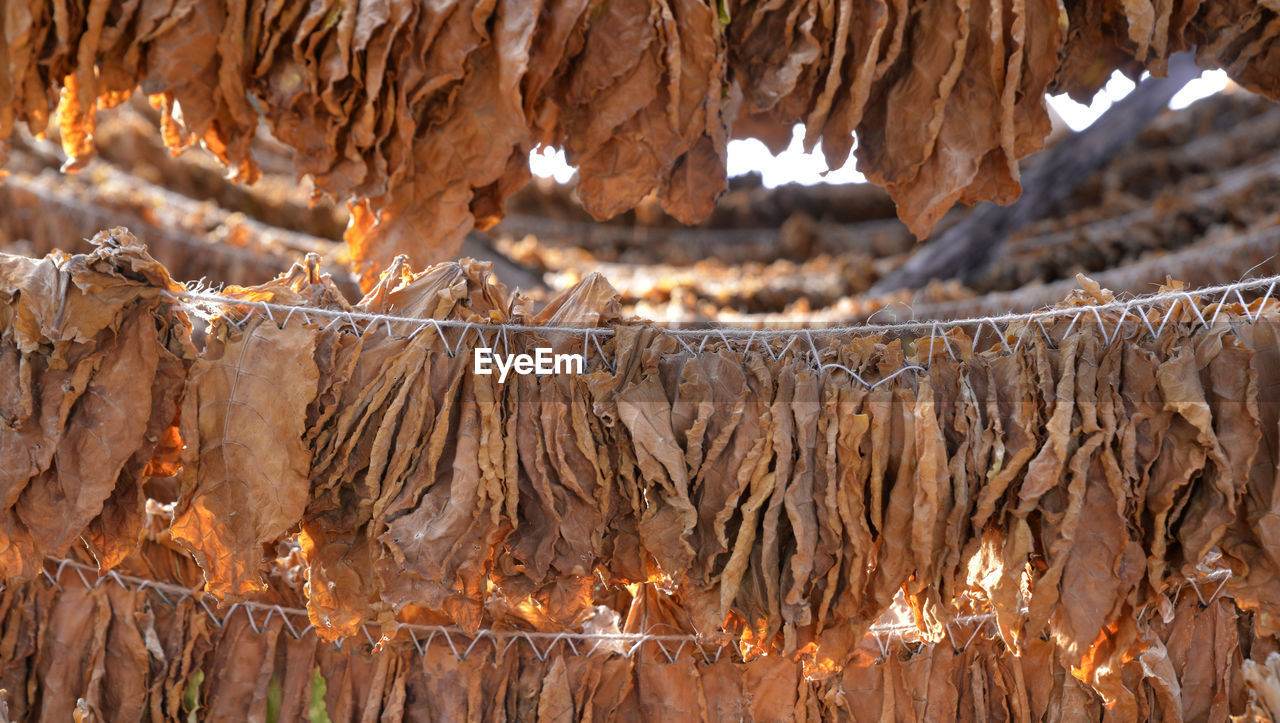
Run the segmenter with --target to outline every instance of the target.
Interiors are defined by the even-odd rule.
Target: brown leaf
[[[221,597],[238,597],[264,588],[259,570],[262,560],[261,543],[274,541],[300,521],[308,496],[310,455],[303,440],[307,405],[315,398],[318,373],[314,359],[315,331],[296,318],[281,328],[259,316],[241,330],[225,321],[212,329],[202,358],[192,365],[182,411],[183,437],[187,445],[183,458],[182,494],[169,532],[175,541],[190,550],[205,572],[207,590]]]

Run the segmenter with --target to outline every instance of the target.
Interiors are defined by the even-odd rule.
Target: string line
[[[1191,290],[1171,291],[1104,303],[1001,315],[948,320],[917,320],[888,324],[872,324],[774,329],[747,329],[721,326],[693,329],[673,329],[649,322],[637,322],[663,329],[664,334],[678,338],[765,339],[792,338],[799,336],[836,336],[854,334],[882,334],[929,331],[933,333],[972,325],[996,327],[1022,321],[1042,322],[1049,319],[1078,318],[1084,314],[1093,314],[1100,324],[1102,312],[1119,311],[1126,314],[1136,309],[1171,302],[1186,301],[1201,322],[1209,325],[1197,307],[1195,297],[1223,295],[1219,303],[1226,303],[1231,295],[1242,297],[1242,292],[1266,288],[1264,298],[1270,298],[1280,280],[1280,274]],[[301,305],[293,306],[271,302],[238,299],[197,289],[168,295],[174,300],[198,312],[208,313],[202,305],[217,307],[244,307],[260,309],[274,318],[274,313],[314,315],[357,326],[357,322],[365,322],[371,326],[379,324],[408,324],[421,328],[477,330],[482,333],[489,331],[582,334],[606,338],[617,334],[613,327],[598,327],[476,322],[452,319],[435,319],[375,313],[353,310],[348,311]],[[1174,303],[1165,316],[1165,321],[1179,305]]]
[[[457,626],[396,623],[391,640],[403,629],[420,655],[425,655],[435,640],[442,640],[456,657],[463,661],[486,637],[505,654],[518,641],[529,645],[537,657],[544,662],[556,644],[563,644],[575,655],[589,655],[599,652],[631,657],[645,644],[655,644],[670,663],[675,663],[686,647],[698,652],[709,665],[718,661],[726,648],[741,660],[742,652],[730,642],[718,642],[697,635],[646,633],[547,632],[488,629],[469,631]],[[223,628],[238,609],[243,610],[252,629],[259,634],[265,633],[272,617],[280,617],[284,631],[296,640],[315,631],[306,609],[251,601],[233,603],[221,616],[213,610],[218,606],[212,595],[187,587],[110,570],[100,575],[96,566],[68,558],[49,558],[41,572],[54,587],[61,589],[64,571],[73,571],[87,589],[94,589],[109,580],[127,590],[152,591],[169,605],[176,599],[192,599],[216,626]],[[1200,579],[1188,577],[1174,589],[1174,605],[1185,587],[1191,587],[1202,605],[1208,606],[1218,598],[1232,574],[1228,567],[1205,570]],[[895,639],[904,645],[913,634],[917,644],[932,645],[937,643],[919,640],[919,628],[912,622],[889,622],[870,625],[868,632],[884,658]],[[990,612],[956,616],[945,624],[947,635],[954,645],[958,638],[957,629],[970,625],[974,626],[967,640],[956,649],[963,650],[988,626],[996,622],[997,614]],[[382,630],[376,637],[371,631],[377,624],[365,623],[360,629],[371,648],[377,649]],[[1199,585],[1216,583],[1216,587],[1206,596]],[[292,622],[299,618],[308,621],[301,629]],[[1024,617],[1029,611],[1024,607],[1019,612]],[[579,646],[594,643],[583,651]]]

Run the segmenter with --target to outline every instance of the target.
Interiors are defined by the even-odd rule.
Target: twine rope
[[[539,661],[545,661],[557,645],[563,645],[572,655],[617,654],[630,659],[645,645],[654,645],[669,663],[676,663],[687,649],[697,653],[707,665],[717,663],[727,648],[739,659],[742,653],[734,645],[688,634],[636,633],[550,632],[486,629],[469,632],[457,626],[398,623],[389,639],[393,639],[403,630],[419,655],[426,656],[433,644],[444,644],[457,659],[464,660],[487,638],[501,655],[519,643],[527,644]],[[265,634],[273,617],[280,618],[282,630],[295,640],[316,632],[305,609],[252,601],[236,602],[219,615],[216,601],[210,594],[177,584],[124,574],[111,570],[99,575],[97,567],[69,558],[47,558],[42,571],[45,580],[61,590],[66,573],[73,573],[88,590],[111,581],[126,590],[153,593],[170,606],[183,599],[192,599],[204,615],[219,628],[224,627],[238,611],[242,611],[254,633]],[[867,633],[880,653],[877,663],[883,663],[894,646],[927,646],[937,644],[919,639],[919,629],[911,622],[872,624]],[[997,617],[993,612],[956,616],[945,624],[947,638],[958,652],[967,648],[978,636],[995,625]],[[1184,588],[1192,589],[1203,607],[1218,600],[1232,574],[1228,568],[1204,569],[1199,577],[1188,577],[1173,590],[1175,606]],[[360,629],[369,647],[376,649],[384,632],[375,624],[365,623]],[[967,626],[973,626],[963,644],[957,644]]]
[[[1092,305],[950,320],[917,320],[888,324],[867,324],[800,328],[752,329],[721,327],[690,329],[662,328],[665,334],[684,339],[706,340],[717,336],[722,340],[791,339],[801,336],[840,336],[854,334],[887,334],[905,332],[942,331],[969,326],[990,326],[999,332],[999,325],[1030,321],[1042,323],[1047,320],[1069,318],[1075,323],[1084,315],[1092,315],[1101,326],[1103,312],[1120,311],[1122,320],[1135,310],[1144,311],[1150,307],[1173,301],[1161,321],[1161,330],[1181,301],[1185,301],[1201,323],[1209,327],[1217,318],[1218,312],[1206,320],[1195,300],[1197,296],[1219,296],[1218,309],[1233,298],[1244,304],[1243,292],[1265,289],[1262,299],[1269,299],[1280,281],[1280,274],[1191,290],[1170,291]],[[521,332],[583,334],[608,338],[616,333],[612,327],[598,327],[476,322],[452,319],[433,319],[306,306],[293,306],[271,302],[237,299],[198,288],[170,296],[174,300],[203,314],[208,314],[212,307],[247,307],[261,310],[274,319],[277,312],[288,318],[294,314],[332,319],[331,324],[344,322],[358,330],[362,321],[367,328],[381,324],[390,329],[390,325],[411,325],[418,328],[475,330],[481,332]]]

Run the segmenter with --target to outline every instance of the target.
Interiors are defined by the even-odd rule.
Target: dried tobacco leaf
[[[202,357],[192,366],[183,402],[182,432],[186,445],[183,456],[182,489],[169,535],[190,551],[205,571],[207,590],[220,597],[239,597],[265,588],[259,571],[262,561],[261,543],[274,541],[298,524],[308,500],[310,455],[304,440],[307,405],[315,398],[318,373],[313,356],[316,342],[316,330],[297,317],[280,326],[259,316],[239,329],[226,317],[210,329]]]

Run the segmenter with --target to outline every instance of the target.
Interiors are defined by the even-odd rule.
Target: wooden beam
[[[463,242],[459,256],[469,256],[480,261],[487,261],[493,263],[493,271],[497,278],[512,291],[518,290],[548,289],[541,273],[526,267],[509,258],[494,247],[486,236],[477,232],[470,232]]]

